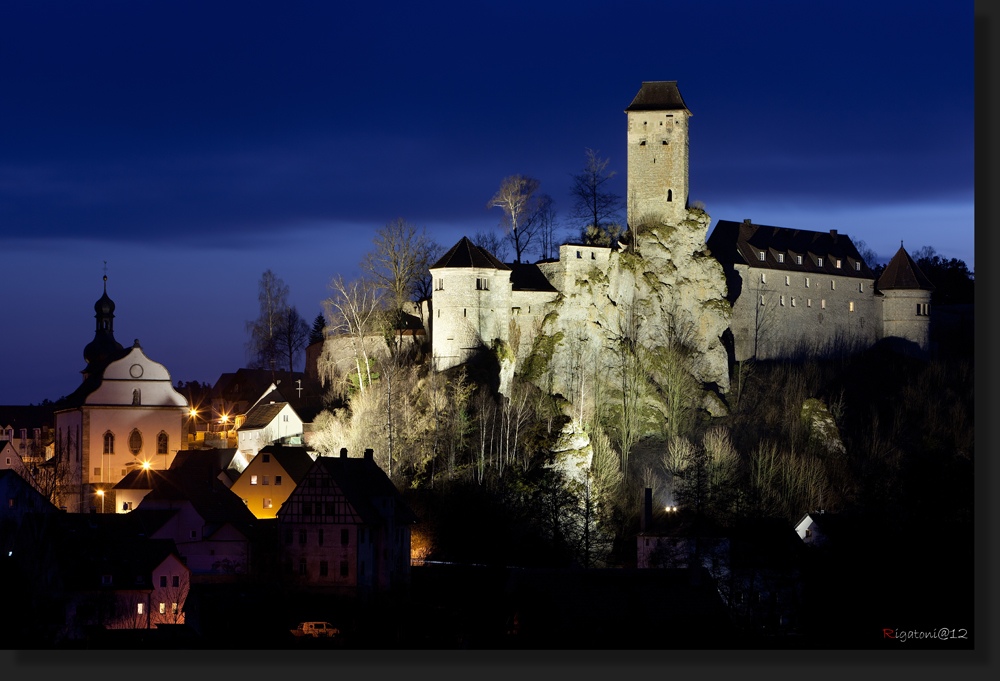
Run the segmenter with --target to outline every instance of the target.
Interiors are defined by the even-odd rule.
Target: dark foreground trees
[[[263,273],[258,285],[259,317],[255,320],[246,322],[246,331],[249,337],[245,347],[250,368],[267,369],[275,370],[287,366],[289,371],[293,371],[295,361],[301,353],[309,336],[309,328],[305,321],[301,319],[295,307],[288,304],[289,287],[269,269]]]

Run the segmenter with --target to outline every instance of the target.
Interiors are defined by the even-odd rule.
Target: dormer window
[[[840,267],[841,269],[841,259],[836,259],[835,267],[839,269]]]
[[[860,271],[861,269],[861,263],[862,262],[859,261],[855,262],[855,269],[856,271]]]
[[[817,265],[818,267],[822,267],[823,265],[823,258],[821,257],[817,257]]]
[[[803,259],[801,255],[797,255],[796,258],[796,264],[798,265],[802,265],[803,261]]]
[[[765,261],[765,253],[764,251],[761,251],[758,253],[759,261]]]
[[[781,253],[777,254],[777,259],[779,263],[784,263],[784,254],[779,254]]]

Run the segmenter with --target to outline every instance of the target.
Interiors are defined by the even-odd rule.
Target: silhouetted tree
[[[249,336],[246,346],[247,355],[251,368],[275,369],[279,358],[278,345],[280,330],[286,310],[289,291],[288,286],[269,269],[263,273],[259,282],[258,297],[260,312],[256,320],[246,322],[246,330]]]
[[[375,287],[386,294],[388,306],[395,311],[401,310],[406,302],[417,293],[430,265],[429,259],[438,251],[437,245],[424,231],[398,217],[377,231],[373,239],[374,249],[365,255],[361,267]]]
[[[304,348],[310,332],[308,324],[300,317],[295,306],[288,306],[282,314],[276,340],[276,352],[283,362],[287,358],[289,372],[294,371],[294,365],[296,358],[300,355]]]
[[[608,239],[608,245],[613,245],[622,231],[619,225],[618,234],[612,234],[608,228],[619,221],[619,213],[623,204],[622,197],[610,191],[608,184],[611,178],[615,175],[615,171],[606,171],[609,160],[600,158],[594,150],[587,147],[585,164],[581,172],[572,176],[573,182],[570,192],[575,200],[571,217],[580,221],[581,235],[588,236],[588,228],[593,227],[595,243]]]
[[[326,320],[322,312],[315,317],[309,337],[308,343],[310,345],[324,341],[325,339]]]

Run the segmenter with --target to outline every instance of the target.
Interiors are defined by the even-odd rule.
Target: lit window
[[[159,606],[159,612],[161,615],[166,613],[166,604],[160,601]]]
[[[175,601],[172,605],[171,611],[173,615],[176,615],[178,611],[178,605]]]
[[[862,262],[859,261],[855,262],[855,269],[856,271],[860,271],[861,269],[861,263]]]
[[[764,251],[760,251],[758,255],[759,257],[759,261],[765,261],[765,253]]]
[[[143,613],[143,603],[138,603],[137,606],[137,613],[140,615],[144,614]]]
[[[251,485],[257,485],[258,476],[256,475],[251,475]]]
[[[835,267],[839,269],[840,267],[841,269],[841,259],[836,259],[836,262]]]
[[[268,498],[264,498],[266,499],[263,499],[263,507],[264,509],[268,509],[272,508],[272,500]]]
[[[781,253],[777,254],[777,259],[779,263],[783,263],[784,261],[784,254],[779,254]]]
[[[817,257],[817,266],[822,267],[823,265],[823,258],[821,257]]]
[[[854,312],[855,310],[854,302],[850,300],[849,305],[849,310],[850,312]]]
[[[825,299],[822,299],[821,302],[821,309],[825,309]]]
[[[796,258],[796,264],[798,265],[802,265],[803,260],[801,255],[797,255]]]

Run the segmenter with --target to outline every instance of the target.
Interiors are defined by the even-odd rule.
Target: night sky
[[[311,324],[333,275],[354,278],[373,231],[398,216],[425,227],[443,247],[497,225],[500,211],[485,209],[503,177],[517,172],[538,177],[564,220],[571,210],[570,173],[580,171],[587,146],[610,158],[618,193],[625,194],[626,108],[644,80],[676,80],[690,111],[691,200],[704,202],[712,218],[844,233],[864,240],[886,261],[903,241],[910,252],[927,245],[974,268],[973,4],[933,2],[748,2],[398,3],[302,3],[89,2],[9,2],[0,7],[0,210],[7,314],[0,349],[0,404],[25,404],[67,395],[79,385],[107,260],[108,292],[116,304],[115,336],[126,347],[135,340],[177,380],[215,382],[221,373],[245,366],[245,322],[257,316],[257,280],[269,267],[291,287],[290,300]]]

